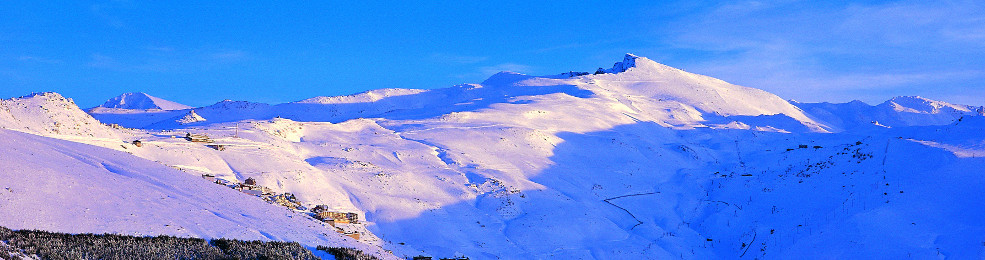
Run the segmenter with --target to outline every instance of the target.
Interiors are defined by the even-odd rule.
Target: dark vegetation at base
[[[272,242],[219,239],[209,241],[199,238],[184,238],[168,236],[142,237],[108,234],[69,234],[30,230],[13,231],[0,226],[0,239],[14,250],[27,255],[34,255],[42,259],[217,259],[320,259],[296,242]],[[376,258],[356,249],[318,246],[317,249],[330,253],[338,259],[372,260]],[[0,247],[0,258],[6,258],[10,252],[5,252]]]
[[[336,260],[376,260],[379,258],[369,255],[365,254],[360,250],[351,248],[331,247],[319,246],[315,249],[322,251],[328,252],[330,254],[334,255]]]

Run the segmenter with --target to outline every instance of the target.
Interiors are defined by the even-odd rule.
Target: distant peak
[[[501,71],[491,76],[490,77],[490,78],[501,77],[511,77],[522,76],[526,76],[526,75],[521,73],[510,71]]]
[[[942,104],[946,102],[943,102],[929,99],[918,96],[898,96],[890,99],[885,102],[885,104],[890,105],[894,104],[903,106],[914,105]]]
[[[214,110],[219,110],[242,109],[255,109],[269,106],[269,104],[246,101],[236,101],[229,99],[225,99],[214,104],[209,106],[203,107],[203,109]]]
[[[972,108],[968,106],[949,103],[930,99],[918,96],[897,96],[878,106],[889,107],[896,111],[901,111],[917,113],[928,113],[932,114],[941,113],[942,109],[966,112],[971,112]]]
[[[139,92],[131,92],[129,93],[125,93],[108,100],[102,105],[99,107],[108,108],[129,109],[150,110],[148,109],[171,110],[182,110],[192,108],[189,106],[155,97],[145,93]]]
[[[890,99],[890,101],[905,100],[910,101],[914,100],[925,101],[934,101],[920,96],[898,96]]]
[[[198,122],[206,121],[206,119],[197,114],[194,110],[190,110],[186,115],[175,121],[179,123],[180,124],[188,124]]]
[[[623,60],[615,63],[610,69],[606,69],[600,68],[595,74],[609,73],[613,74],[625,72],[633,68],[645,70],[651,70],[676,71],[677,69],[658,63],[645,57],[639,56],[631,53],[627,53],[623,56]]]
[[[616,62],[611,69],[603,71],[606,73],[618,73],[627,71],[629,69],[637,66],[637,60],[641,59],[648,60],[648,59],[629,53],[626,53],[622,62]]]
[[[305,103],[328,104],[357,103],[362,103],[375,102],[386,98],[393,97],[411,95],[425,92],[428,90],[418,89],[386,88],[382,89],[376,89],[349,95],[337,96],[320,96],[306,99],[294,102],[292,103]]]
[[[527,75],[515,72],[507,71],[503,71],[493,75],[484,81],[483,80],[482,85],[507,85],[528,79],[533,77]]]

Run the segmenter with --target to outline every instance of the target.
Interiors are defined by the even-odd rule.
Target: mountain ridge
[[[34,154],[58,154],[67,145],[75,157],[56,160],[44,167],[17,167],[23,174],[0,172],[0,177],[30,183],[53,168],[75,166],[93,174],[137,172],[149,162],[159,163],[149,175],[189,174],[190,188],[210,184],[201,174],[236,183],[249,179],[280,194],[290,194],[303,206],[325,205],[332,210],[356,213],[361,223],[345,226],[361,234],[360,245],[390,250],[398,257],[463,255],[473,259],[540,259],[793,258],[805,255],[835,258],[926,258],[944,255],[973,259],[980,246],[977,239],[985,230],[985,211],[955,209],[985,209],[981,198],[985,178],[972,169],[985,168],[985,122],[980,115],[963,114],[956,120],[947,120],[946,105],[915,98],[900,98],[893,102],[912,111],[853,102],[842,104],[789,102],[766,92],[667,67],[646,58],[626,55],[615,73],[532,76],[509,72],[499,73],[482,82],[422,91],[382,90],[346,96],[270,105],[243,101],[222,101],[193,111],[206,120],[185,125],[174,122],[193,110],[137,111],[91,115],[102,122],[84,128],[109,130],[116,137],[94,138],[60,135],[45,131],[31,133],[64,139],[56,142],[38,142],[12,137],[7,148],[21,145],[37,150]],[[71,104],[65,99],[32,98],[39,103],[17,103],[9,109],[23,108],[22,124],[49,125],[48,114],[65,114],[64,118],[86,117],[77,107],[55,110],[53,104]],[[11,160],[0,162],[16,166],[43,162],[30,151],[11,150]],[[152,231],[176,221],[161,216],[129,231]],[[247,230],[283,232],[274,226],[239,222]],[[172,195],[175,205],[200,204],[200,199]],[[189,134],[209,136],[209,145],[178,138]],[[105,164],[109,151],[116,160],[141,162],[137,168],[125,163]],[[0,189],[0,202],[26,199]],[[112,195],[112,180],[91,185]],[[77,142],[103,147],[89,155],[83,147]],[[108,127],[109,122],[138,125],[132,129]],[[237,204],[252,198],[245,194],[233,194]],[[55,184],[38,192],[57,191]],[[243,212],[232,207],[221,212]]]
[[[592,106],[607,104],[622,106],[631,102],[660,104],[661,107],[672,107],[670,114],[691,115],[686,118],[676,118],[664,123],[668,125],[684,125],[701,126],[703,121],[729,123],[725,117],[736,116],[770,116],[782,114],[800,122],[809,131],[823,132],[828,131],[805,115],[798,109],[779,97],[761,90],[738,86],[714,78],[690,73],[657,63],[644,57],[628,54],[605,73],[594,75],[582,75],[571,77],[533,76],[510,72],[497,73],[479,84],[466,84],[445,88],[426,90],[404,89],[383,89],[336,97],[316,97],[294,102],[239,110],[251,115],[252,119],[267,119],[279,116],[300,121],[328,121],[337,122],[362,117],[413,118],[423,116],[432,117],[455,111],[485,109],[490,106],[509,103],[509,99],[558,93],[579,98],[575,101]],[[104,121],[125,124],[129,121],[142,123],[127,127],[143,127],[149,125],[164,126],[168,124],[149,122],[145,120],[117,120],[112,118],[133,118],[133,115],[116,114],[93,110],[89,113]],[[240,116],[211,114],[220,111],[198,109],[199,114],[213,122],[227,122],[248,119]],[[630,108],[638,116],[668,118],[667,114]],[[316,116],[316,111],[330,112]],[[647,99],[634,101],[639,98]]]

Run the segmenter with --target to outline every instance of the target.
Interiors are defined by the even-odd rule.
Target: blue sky
[[[72,98],[82,107],[91,107],[123,92],[142,92],[194,106],[208,105],[223,99],[279,103],[320,96],[349,94],[377,88],[440,88],[462,83],[476,83],[502,69],[531,74],[553,74],[569,71],[587,71],[610,66],[629,51],[671,66],[772,92],[784,98],[807,102],[863,100],[873,105],[898,95],[916,95],[957,103],[985,106],[985,4],[972,1],[868,1],[817,3],[813,1],[738,1],[734,2],[660,1],[563,2],[419,1],[412,3],[330,3],[324,0],[290,4],[255,1],[248,3],[203,3],[199,1],[69,1],[61,3],[42,1],[3,1],[0,8],[0,99],[53,90]]]

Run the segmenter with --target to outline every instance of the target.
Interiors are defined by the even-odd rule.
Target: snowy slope
[[[259,199],[154,162],[138,158],[126,153],[77,143],[46,138],[7,130],[0,130],[1,177],[0,206],[5,214],[0,215],[0,224],[13,229],[35,229],[73,233],[113,233],[144,236],[161,234],[190,237],[297,241],[307,246],[328,245],[353,247],[379,254],[379,250],[343,237],[324,225],[310,218],[264,202]]]
[[[801,111],[784,100],[770,93],[757,89],[733,85],[711,77],[689,73],[640,57],[628,53],[623,61],[615,64],[611,71],[624,71],[616,74],[604,74],[596,76],[589,76],[602,82],[602,87],[610,87],[619,92],[624,93],[643,95],[652,98],[674,100],[692,106],[705,113],[711,113],[724,116],[738,115],[751,116],[784,114],[801,122],[812,123]]]
[[[225,152],[149,139],[152,149],[134,150],[135,154],[233,179],[255,178],[263,185],[297,194],[302,201],[364,213],[370,229],[400,254],[465,255],[475,258],[665,258],[683,255],[687,258],[736,258],[743,255],[780,258],[806,255],[825,257],[879,257],[883,254],[927,256],[936,255],[936,247],[960,257],[976,254],[977,245],[959,241],[975,241],[983,230],[982,210],[964,211],[965,217],[953,218],[952,205],[978,205],[983,177],[966,170],[981,168],[985,154],[982,120],[971,117],[957,125],[899,129],[872,136],[849,134],[788,134],[730,129],[675,130],[650,122],[628,124],[592,132],[554,132],[515,126],[493,125],[466,126],[460,123],[398,125],[396,121],[360,119],[336,124],[294,121],[282,119],[241,124],[237,138],[216,141],[234,144]],[[917,237],[932,234],[944,240],[909,240],[894,236],[899,229]],[[216,137],[234,134],[228,125],[205,131]],[[893,214],[898,221],[883,223],[883,214]],[[749,251],[741,245],[756,243]],[[939,187],[953,192],[937,193]],[[920,213],[925,207],[937,211]]]
[[[318,97],[297,102],[273,105],[228,100],[194,110],[205,121],[182,124],[174,122],[191,112],[108,114],[92,112],[97,119],[150,127],[127,133],[127,138],[143,140],[144,148],[125,150],[133,155],[183,170],[191,175],[209,173],[230,181],[251,178],[277,192],[292,192],[307,206],[325,204],[339,211],[359,213],[364,224],[353,227],[373,232],[360,242],[378,244],[400,256],[430,255],[438,257],[467,256],[473,259],[592,259],[827,258],[982,257],[981,236],[985,230],[981,185],[985,179],[974,171],[984,165],[985,126],[980,117],[967,117],[956,123],[909,118],[911,127],[904,125],[847,131],[846,124],[885,115],[872,114],[872,106],[853,103],[844,111],[791,103],[769,93],[678,70],[635,55],[628,55],[602,74],[569,73],[553,76],[533,76],[503,71],[480,83],[429,90],[386,89],[339,97]],[[938,110],[941,114],[961,106],[899,101],[890,106],[896,114]],[[187,133],[206,134],[227,148],[223,152],[177,138]],[[82,140],[90,144],[121,150],[119,142]]]

